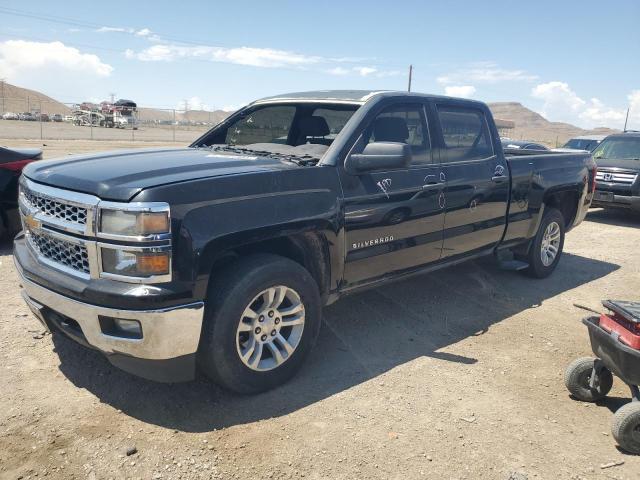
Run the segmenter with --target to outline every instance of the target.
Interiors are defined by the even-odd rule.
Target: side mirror
[[[345,162],[345,169],[349,174],[356,175],[372,171],[381,170],[389,170],[406,168],[410,165],[412,158],[412,154],[410,146],[406,143],[392,142],[374,142],[366,145],[362,153],[349,155]]]

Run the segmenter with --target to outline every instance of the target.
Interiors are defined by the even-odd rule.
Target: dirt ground
[[[630,400],[628,390],[617,378],[610,396],[598,406],[571,400],[563,384],[563,369],[574,358],[590,354],[587,330],[579,321],[586,313],[572,306],[575,301],[596,308],[604,298],[638,299],[640,288],[640,221],[628,216],[595,210],[582,225],[567,236],[564,255],[555,274],[544,281],[497,269],[491,259],[476,261],[345,298],[325,309],[323,330],[312,356],[295,380],[269,393],[245,397],[229,394],[202,378],[189,384],[165,385],[141,380],[115,369],[101,356],[58,336],[45,335],[22,301],[8,242],[0,246],[0,387],[0,478],[172,479],[177,478],[264,479],[640,479],[640,458],[618,451],[609,431],[613,411]],[[127,449],[135,447],[137,452],[127,457]]]

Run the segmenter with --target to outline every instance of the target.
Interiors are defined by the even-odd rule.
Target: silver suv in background
[[[594,151],[598,146],[606,137],[606,135],[585,135],[575,137],[569,140],[562,148],[568,149],[579,150]]]

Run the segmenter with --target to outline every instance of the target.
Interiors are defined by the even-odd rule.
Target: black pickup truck
[[[227,388],[246,393],[269,389],[291,378],[311,349],[320,329],[322,307],[351,292],[492,253],[502,265],[543,279],[555,269],[561,256],[565,232],[582,222],[593,196],[596,167],[589,153],[525,153],[505,157],[491,113],[485,104],[475,101],[400,92],[325,91],[285,95],[256,101],[223,121],[187,148],[123,151],[37,162],[25,168],[19,197],[24,231],[15,238],[14,255],[26,302],[43,324],[105,354],[113,364],[129,372],[161,382],[193,379],[196,367]]]

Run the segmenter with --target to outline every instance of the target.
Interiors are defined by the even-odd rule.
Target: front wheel
[[[611,389],[613,384],[613,376],[611,372],[604,367],[598,369],[593,382],[590,381],[594,371],[595,359],[587,357],[577,359],[568,366],[565,372],[564,379],[566,387],[569,391],[576,399],[587,402],[595,402],[605,397]]]
[[[544,278],[550,275],[555,269],[560,259],[563,249],[565,234],[565,223],[564,218],[561,212],[554,208],[548,208],[544,213],[537,233],[530,247],[526,260],[529,265],[525,272],[529,275],[536,278]]]
[[[255,255],[238,261],[224,271],[214,273],[216,280],[212,281],[209,289],[205,319],[198,355],[199,365],[208,376],[226,388],[239,393],[255,393],[273,388],[285,382],[295,374],[312,348],[318,335],[321,322],[321,302],[317,284],[307,270],[300,265],[288,259],[273,255]]]

